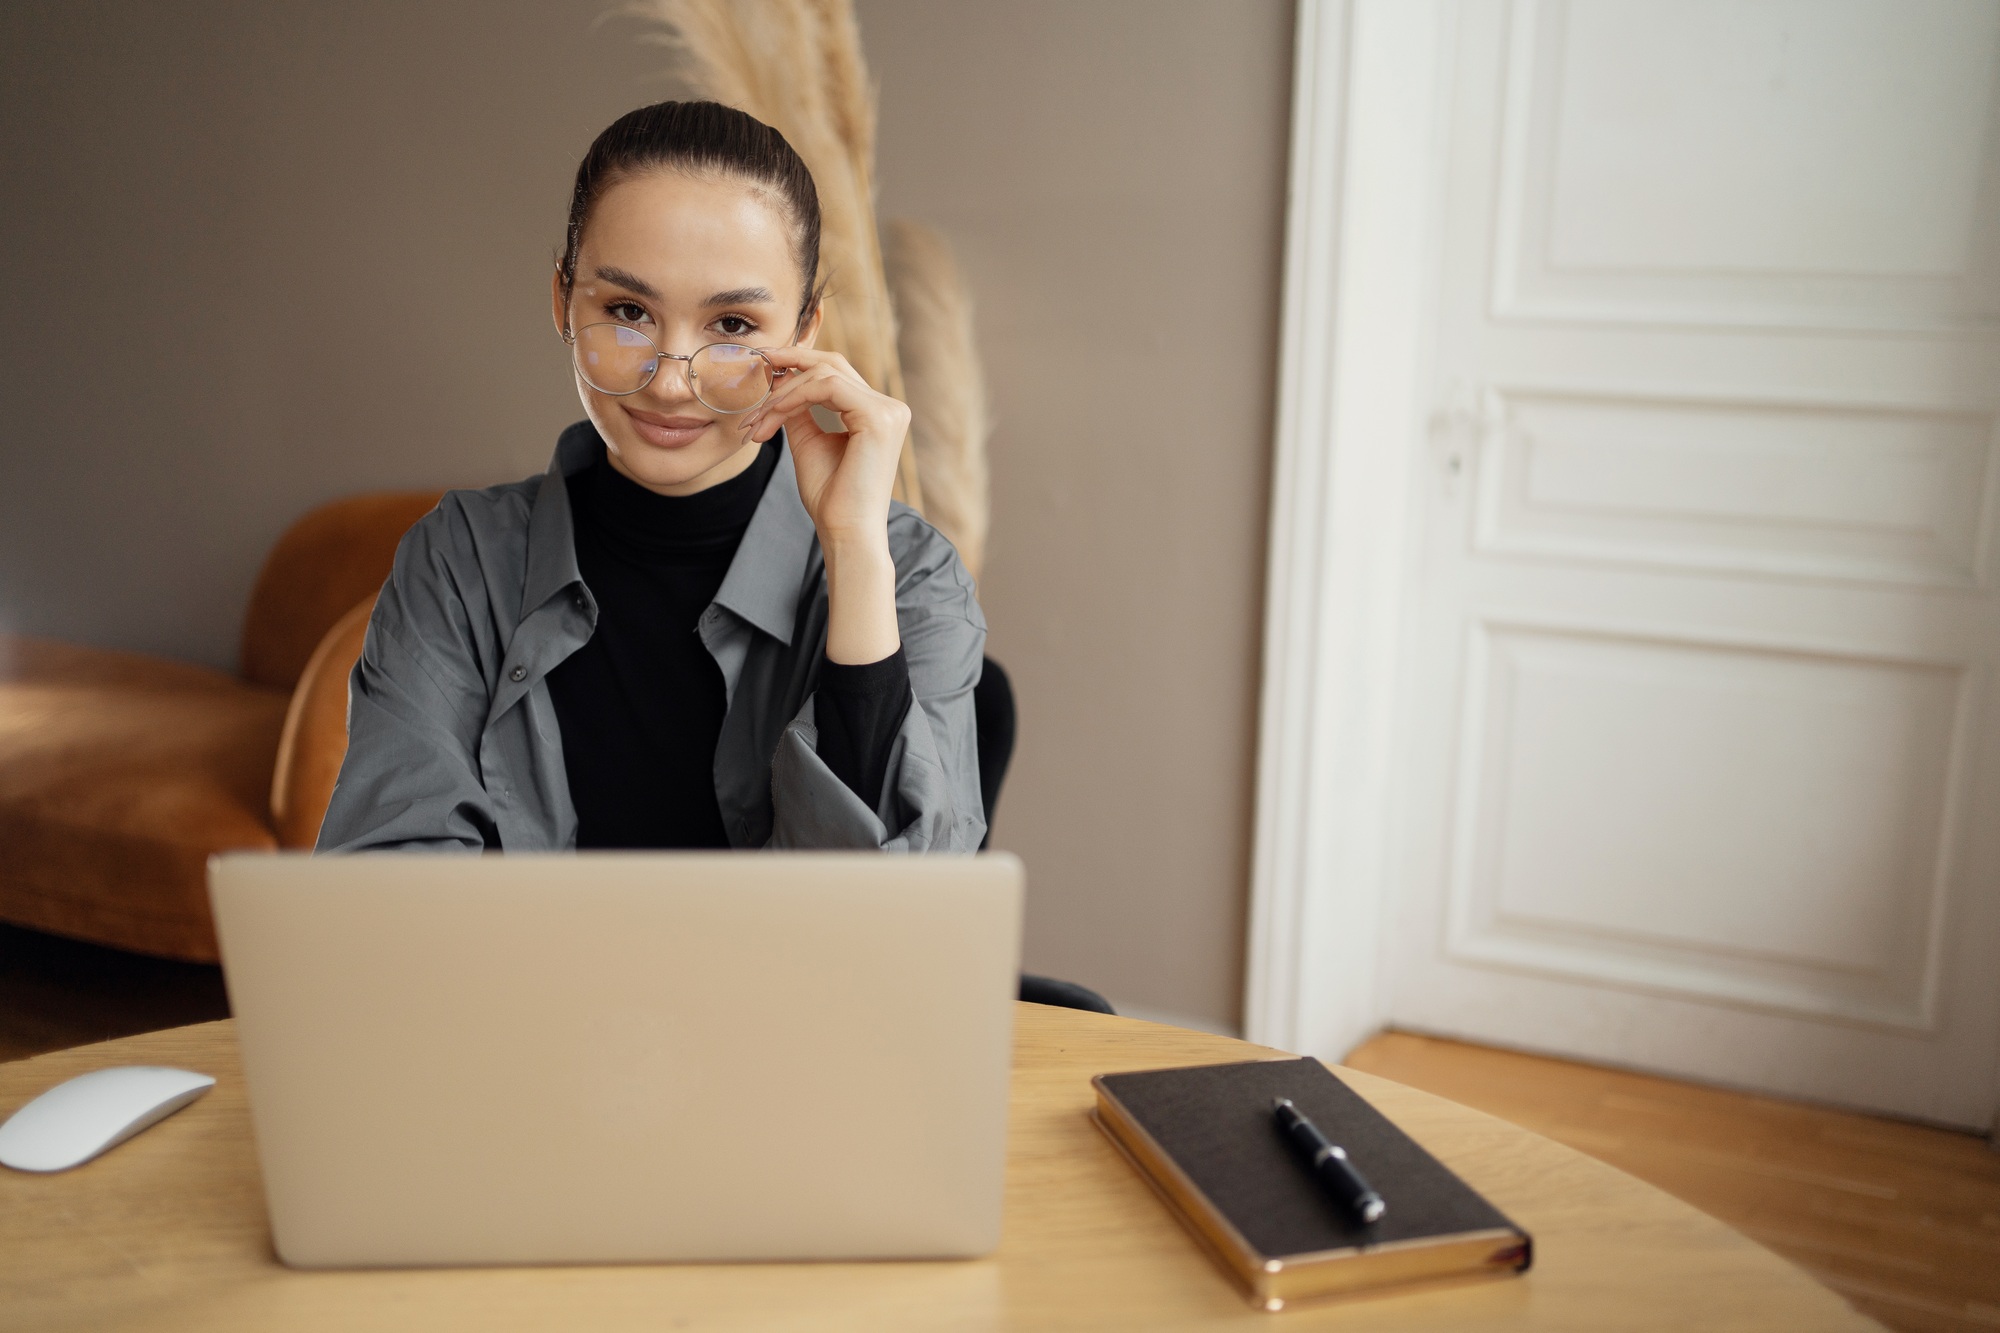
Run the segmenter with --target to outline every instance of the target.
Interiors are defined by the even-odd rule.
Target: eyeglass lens
[[[689,366],[690,381],[696,396],[713,410],[726,413],[740,413],[755,407],[768,395],[772,383],[769,363],[748,346],[720,343],[705,346],[695,354]]]
[[[624,325],[605,323],[586,326],[576,332],[575,345],[577,365],[585,381],[600,392],[617,396],[633,393],[645,387],[658,372],[662,358],[655,344],[644,333]],[[688,364],[689,385],[699,401],[718,413],[741,413],[758,406],[769,394],[772,381],[769,363],[751,347],[718,342],[699,349]]]

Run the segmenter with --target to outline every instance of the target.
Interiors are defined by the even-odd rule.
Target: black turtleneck
[[[697,620],[713,600],[780,459],[775,438],[743,474],[684,498],[658,495],[621,475],[604,458],[567,479],[579,569],[599,608],[593,636],[546,677],[560,728],[570,793],[578,818],[579,848],[728,848],[714,788],[713,762],[727,703],[723,676],[697,633]],[[911,699],[906,661],[901,650],[883,662],[845,668],[820,661],[819,699],[820,757],[872,808],[877,804],[889,755]]]

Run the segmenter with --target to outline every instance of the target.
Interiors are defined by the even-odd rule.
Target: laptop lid
[[[254,852],[213,858],[209,879],[277,1252],[294,1266],[967,1257],[997,1246],[1024,872],[1011,855],[904,857],[854,853],[311,856]]]

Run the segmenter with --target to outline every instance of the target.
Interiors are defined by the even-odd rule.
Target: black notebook
[[[1313,1058],[1101,1075],[1095,1079],[1098,1124],[1262,1307],[1274,1310],[1298,1299],[1441,1278],[1524,1272],[1532,1261],[1530,1237]],[[1309,1170],[1276,1123],[1271,1104],[1284,1096],[1343,1149],[1388,1205],[1380,1221],[1365,1225],[1344,1211]]]

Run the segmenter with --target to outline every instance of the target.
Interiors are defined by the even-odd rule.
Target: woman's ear
[[[557,331],[567,343],[570,335],[563,289],[561,265],[552,266],[551,285],[552,317]]]
[[[826,297],[822,297],[815,304],[811,315],[802,326],[796,342],[798,346],[809,348],[813,347],[818,333],[822,328]]]

